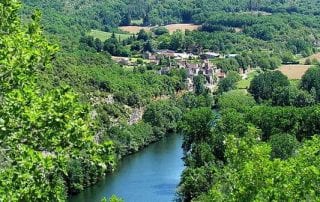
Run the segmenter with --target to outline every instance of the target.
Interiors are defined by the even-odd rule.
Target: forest
[[[283,65],[299,64],[301,60],[319,51],[320,12],[318,0],[268,0],[264,1],[254,0],[163,0],[117,0],[111,1],[69,0],[0,0],[0,201],[66,201],[69,197],[95,184],[107,174],[114,171],[123,157],[136,152],[172,133],[183,133],[184,169],[177,193],[182,201],[318,201],[320,197],[319,184],[320,85],[319,78],[320,74],[319,61],[310,59],[305,62],[310,67],[300,80],[292,80],[276,69]],[[157,65],[143,59],[144,54],[166,49],[179,53],[187,52],[197,55],[205,51],[237,56],[214,59],[210,61],[227,76],[218,82],[215,91],[208,90],[205,85],[206,78],[201,74],[193,77],[193,91],[188,90],[188,71],[180,68],[170,58],[162,57]],[[189,23],[200,26],[198,30],[176,31],[172,32],[163,26],[177,23]],[[153,27],[148,31],[141,30],[137,34],[127,33],[120,29],[121,26],[136,26]],[[255,75],[244,81],[248,83],[244,88],[239,88],[239,82],[244,82],[239,70],[246,71],[253,70]],[[134,60],[132,67],[115,62],[114,57],[126,57]],[[98,30],[110,34],[103,40],[91,35],[92,30]],[[102,201],[121,201],[116,196]],[[174,67],[162,74],[158,73],[169,66]]]

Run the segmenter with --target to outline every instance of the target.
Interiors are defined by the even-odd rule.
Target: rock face
[[[135,108],[131,110],[133,111],[132,112],[129,119],[128,124],[131,125],[138,123],[142,118],[143,115],[145,110],[144,108]]]
[[[93,105],[93,106],[98,105],[103,103],[106,104],[113,104],[115,103],[114,98],[112,94],[109,94],[109,95],[105,97],[93,96],[90,98],[90,100]]]
[[[132,125],[137,123],[141,120],[145,110],[144,108],[133,108],[127,105],[123,104],[122,103],[124,111],[126,111],[127,116],[126,121],[129,125]],[[101,97],[97,96],[92,96],[90,99],[92,106],[107,105],[111,105],[116,104],[113,94],[109,94],[109,95]],[[111,122],[116,125],[120,120],[118,118],[110,116],[110,118],[109,116]],[[94,109],[91,113],[91,117],[95,120],[98,115],[98,112],[95,110]]]
[[[114,104],[115,100],[114,102],[114,98],[113,95],[108,95],[104,100],[105,103],[108,104]]]

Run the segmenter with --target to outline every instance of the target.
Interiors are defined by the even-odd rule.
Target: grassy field
[[[237,88],[240,89],[248,89],[250,87],[250,83],[254,77],[258,74],[256,71],[253,71],[249,73],[247,78],[238,82],[237,84]]]
[[[118,28],[122,31],[127,32],[132,34],[136,34],[141,30],[143,29],[144,30],[148,32],[153,28],[151,27],[135,26],[121,26]]]
[[[96,30],[91,30],[91,33],[90,31],[89,35],[95,37],[93,38],[98,38],[102,41],[106,41],[105,40],[110,38],[112,35],[112,33],[111,32],[107,32]],[[115,34],[117,38],[120,38],[120,40],[123,40],[128,38],[132,35],[130,34]]]

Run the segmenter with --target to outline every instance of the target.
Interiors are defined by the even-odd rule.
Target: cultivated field
[[[191,31],[196,30],[200,27],[199,25],[189,24],[171,24],[164,26],[170,31],[168,32],[172,33],[178,30],[185,31],[185,30],[189,30]],[[151,27],[135,26],[134,26],[123,26],[119,27],[120,30],[134,34],[136,34],[142,29],[144,29],[146,31],[150,31],[150,30],[155,27]]]
[[[193,30],[198,30],[200,26],[199,25],[189,24],[173,24],[165,26],[169,31],[171,33],[172,33],[178,30],[184,31],[186,30],[195,31]]]
[[[301,79],[302,77],[311,66],[312,65],[284,65],[279,68],[279,69],[284,75],[288,76],[289,79]]]
[[[102,41],[106,41],[105,40],[110,38],[112,35],[112,33],[111,32],[107,32],[96,30],[91,30],[91,33],[90,31],[89,36],[93,36],[94,38],[98,38]],[[115,34],[116,38],[122,40],[129,38],[132,35],[128,34]]]

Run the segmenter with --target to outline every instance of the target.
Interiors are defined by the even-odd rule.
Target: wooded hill
[[[25,13],[38,8],[45,13],[44,20],[47,29],[53,32],[57,32],[59,28],[63,27],[66,29],[79,26],[85,28],[107,29],[111,27],[115,27],[119,25],[127,25],[132,23],[136,20],[143,20],[143,25],[159,25],[182,22],[187,23],[202,23],[214,12],[220,11],[231,12],[254,12],[258,11],[267,12],[261,14],[274,13],[297,13],[304,14],[319,15],[319,2],[314,0],[294,0],[268,0],[264,1],[258,0],[220,0],[216,1],[204,0],[166,0],[162,1],[156,0],[120,0],[108,1],[98,0],[94,1],[86,0],[77,0],[73,1],[69,0],[46,1],[38,0],[22,0],[25,4]]]

